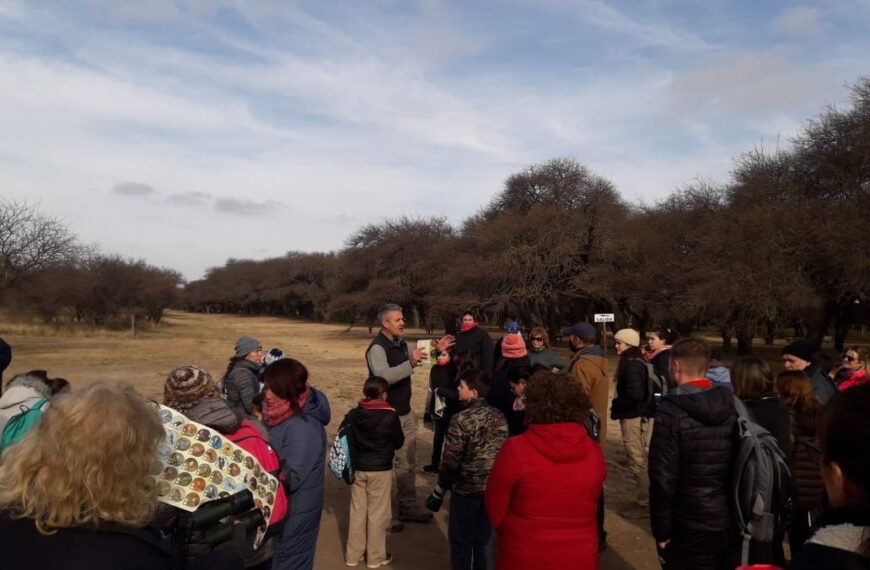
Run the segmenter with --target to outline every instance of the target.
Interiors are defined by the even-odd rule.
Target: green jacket
[[[471,401],[451,419],[447,430],[441,462],[438,485],[445,490],[452,490],[456,495],[471,496],[482,496],[485,490],[486,483],[500,449],[508,437],[507,421],[501,412],[487,403],[486,399],[480,398]]]

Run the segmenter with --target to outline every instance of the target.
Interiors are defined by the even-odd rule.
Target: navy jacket
[[[280,459],[282,476],[290,503],[290,512],[275,548],[273,568],[284,570],[310,570],[313,565],[323,504],[325,455],[327,445],[325,427],[330,422],[330,410],[328,400],[323,393],[312,387],[303,409],[304,414],[293,416],[275,426],[268,427],[270,440]]]

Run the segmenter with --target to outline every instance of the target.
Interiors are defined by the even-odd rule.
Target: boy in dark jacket
[[[501,412],[487,403],[486,396],[489,386],[489,380],[486,374],[473,368],[460,375],[459,398],[465,407],[451,419],[446,436],[438,483],[426,502],[426,507],[435,512],[441,509],[444,492],[452,490],[448,527],[448,535],[451,552],[451,566],[453,570],[489,569],[492,527],[485,510],[483,497],[487,480],[500,450],[508,436],[507,420]]]
[[[731,462],[736,416],[731,391],[724,387],[714,387],[711,380],[704,378],[709,358],[709,347],[702,339],[688,338],[676,343],[671,349],[670,359],[671,379],[678,387],[664,398],[657,410],[649,454],[650,500],[651,527],[661,555],[669,570],[721,570],[733,568],[729,548],[729,529],[733,527],[728,502]]]
[[[373,376],[366,380],[363,390],[365,398],[360,401],[357,408],[349,412],[345,420],[351,424],[352,452],[352,463],[355,473],[355,480],[351,490],[350,518],[346,554],[346,565],[355,566],[362,561],[364,553],[368,569],[389,565],[392,559],[386,548],[386,529],[389,524],[391,515],[391,501],[392,471],[395,451],[404,445],[404,436],[398,414],[386,401],[388,382],[382,378]]]

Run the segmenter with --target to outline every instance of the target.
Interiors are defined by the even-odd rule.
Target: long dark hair
[[[870,407],[870,384],[864,384],[835,394],[828,403],[824,410],[820,436],[823,450],[823,462],[826,466],[836,462],[847,479],[862,490],[864,497],[864,505],[854,505],[866,508],[870,507],[870,454],[866,453],[867,443],[870,439],[870,416],[867,412]],[[866,558],[870,558],[870,538],[865,538],[859,549],[859,554]]]
[[[643,352],[639,347],[629,346],[619,355],[619,357],[615,379],[617,380],[621,377],[624,366],[628,361],[636,359],[643,359]]]
[[[307,388],[308,372],[305,366],[300,362],[291,358],[286,358],[274,362],[265,369],[263,379],[265,386],[278,397],[289,402],[291,408],[295,414],[303,415],[303,411],[299,405],[299,396],[303,394]]]
[[[225,382],[226,379],[232,371],[235,366],[237,362],[245,360],[245,357],[238,357],[234,356],[229,359],[227,368],[223,377]]]

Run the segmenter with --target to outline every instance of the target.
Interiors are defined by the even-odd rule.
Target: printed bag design
[[[341,425],[338,430],[331,446],[328,461],[329,467],[336,478],[344,480],[346,484],[351,485],[355,479],[351,458],[350,433],[350,422],[346,419]]]

